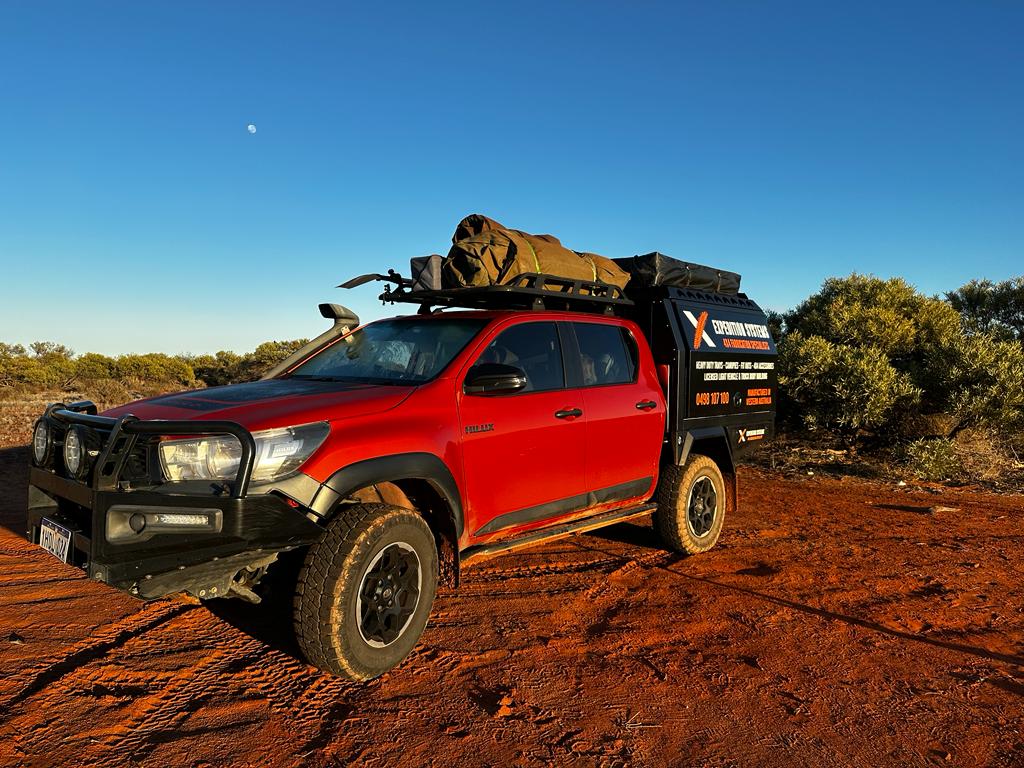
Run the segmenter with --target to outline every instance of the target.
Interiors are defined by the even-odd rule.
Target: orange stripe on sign
[[[694,350],[697,350],[700,346],[702,339],[706,322],[708,318],[708,312],[706,310],[700,314],[695,331],[693,344]]]

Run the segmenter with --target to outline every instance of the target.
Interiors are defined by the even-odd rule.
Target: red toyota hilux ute
[[[296,584],[294,620],[299,645],[310,662],[335,674],[366,681],[394,667],[411,651],[427,623],[438,583],[458,585],[461,567],[471,559],[653,513],[654,524],[668,546],[691,555],[711,549],[738,498],[734,461],[743,451],[771,436],[774,427],[775,349],[763,311],[744,295],[661,285],[625,294],[615,287],[536,274],[523,276],[512,285],[437,291],[415,289],[399,277],[381,298],[419,304],[419,313],[358,326],[357,318],[337,304],[320,306],[336,325],[258,381],[139,400],[99,415],[91,402],[50,405],[33,430],[28,536],[64,561],[86,569],[92,578],[146,599],[183,591],[204,599],[235,596],[258,602],[257,585],[281,553],[298,549],[305,559]]]

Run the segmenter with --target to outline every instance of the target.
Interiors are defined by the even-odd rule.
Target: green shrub
[[[924,296],[900,278],[887,279],[855,274],[848,277],[827,279],[821,289],[785,316],[786,335],[779,345],[780,406],[783,416],[815,429],[825,429],[848,433],[864,428],[895,437],[901,423],[913,422],[917,417],[946,414],[956,419],[957,428],[981,426],[1012,432],[1024,429],[1024,346],[1005,341],[965,323],[954,307],[939,298]]]
[[[307,343],[306,339],[288,341],[273,341],[260,344],[253,352],[241,355],[231,352],[219,352],[214,355],[204,355],[186,358],[195,372],[195,376],[208,386],[216,386],[254,380],[258,379],[279,362]]]
[[[242,357],[234,352],[220,351],[213,355],[200,355],[189,360],[197,378],[207,386],[217,386],[232,383],[239,380]]]
[[[23,387],[33,389],[44,389],[51,385],[44,365],[37,359],[25,356],[12,356],[10,357],[0,357],[0,386],[7,387]]]
[[[1004,338],[1013,339],[1024,342],[1024,275],[997,283],[987,280],[973,280],[957,290],[947,294],[948,301],[964,318],[972,328]]]
[[[144,381],[164,382],[186,386],[192,385],[196,377],[191,366],[183,360],[160,353],[149,353],[140,355],[133,354],[120,356],[115,359],[114,372],[117,379],[126,382],[134,379]]]
[[[956,445],[949,439],[921,439],[907,445],[903,453],[903,459],[909,469],[915,476],[929,481],[961,480],[965,471]]]
[[[975,333],[956,337],[948,342],[929,349],[921,373],[927,387],[930,410],[952,414],[958,417],[961,428],[969,426],[988,426],[1010,433],[1024,430],[1024,347],[1015,341],[1000,341],[988,334]]]
[[[877,348],[841,346],[818,336],[805,337],[798,332],[786,337],[780,346],[779,373],[780,390],[804,426],[811,430],[832,430],[851,435],[862,429],[873,430],[888,424],[899,411],[914,406],[921,393],[907,375],[894,368],[885,354]]]
[[[91,381],[116,378],[117,373],[117,366],[114,360],[106,356],[95,353],[87,353],[80,356],[76,361],[76,372],[80,381]]]
[[[14,357],[24,356],[26,354],[26,350],[24,346],[19,344],[8,344],[0,341],[0,360],[8,359]]]
[[[883,279],[854,273],[844,278],[829,278],[823,284],[822,289],[785,315],[786,329],[791,332],[797,331],[807,336],[819,336],[834,343],[854,347],[874,347],[890,358],[912,357],[925,347],[959,335],[961,331],[960,316],[951,306],[939,299],[924,296],[901,278]]]
[[[74,351],[63,345],[54,342],[44,341],[38,341],[30,344],[29,347],[35,357],[45,362],[56,360],[71,360],[74,356]]]
[[[94,392],[99,389],[112,393],[108,400],[116,400],[130,392],[149,392],[184,387],[227,384],[258,379],[277,363],[308,342],[304,339],[288,341],[272,341],[261,344],[252,352],[242,355],[223,350],[213,355],[190,356],[186,355],[171,356],[162,353],[128,354],[113,358],[95,353],[88,353],[75,357],[71,349],[53,342],[35,342],[29,345],[30,353],[24,346],[0,342],[0,387],[22,389],[27,391],[68,390],[86,387]]]

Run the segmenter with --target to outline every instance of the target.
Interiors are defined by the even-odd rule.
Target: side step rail
[[[653,511],[658,506],[653,503],[646,503],[638,506],[617,510],[600,515],[557,525],[493,543],[469,547],[461,553],[460,560],[462,564],[479,559],[487,558],[541,542],[562,538],[643,516]]]

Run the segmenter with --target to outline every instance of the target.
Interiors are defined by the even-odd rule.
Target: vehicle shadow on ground
[[[1002,653],[982,647],[948,641],[938,638],[890,628],[875,622],[782,598],[737,585],[685,572],[687,557],[680,555],[667,562],[650,566],[678,577],[726,590],[734,591],[765,602],[792,609],[830,621],[838,621],[891,637],[1017,666],[1024,665],[1024,656]],[[632,523],[623,523],[603,529],[588,532],[587,537],[624,543],[645,548],[663,548],[656,533],[651,527]],[[760,577],[774,574],[778,570],[762,562],[757,567],[738,570],[739,575]],[[1024,696],[1024,686],[1006,689]],[[903,510],[902,505],[889,505]]]
[[[241,599],[228,598],[205,601],[203,605],[214,615],[250,637],[275,650],[305,663],[295,637],[293,627],[293,603],[297,579],[305,554],[305,549],[293,552],[282,553],[255,590],[262,600],[258,605]]]
[[[649,518],[641,518],[637,521],[631,521],[619,523],[602,528],[587,531],[585,535],[599,539],[616,542],[646,549],[665,550],[665,546],[656,533]]]
[[[873,631],[890,637],[911,641],[986,659],[1019,666],[1024,664],[1024,656],[1001,653],[981,647],[946,641],[940,639],[898,630],[870,621],[770,595],[746,588],[691,574],[684,573],[672,567],[655,565],[655,567],[683,578],[742,593],[769,603],[796,610],[828,620],[838,621]]]
[[[27,501],[29,465],[29,450],[27,446],[0,448],[0,524],[19,537],[24,537],[27,526]]]

